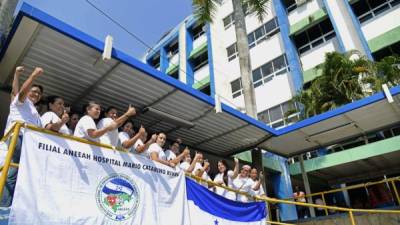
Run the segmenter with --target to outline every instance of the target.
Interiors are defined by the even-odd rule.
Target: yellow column
[[[398,205],[400,206],[400,197],[398,192],[397,189],[395,182],[395,180],[393,180],[391,181],[394,192],[397,200]]]
[[[14,129],[10,144],[5,160],[4,167],[3,165],[3,170],[0,177],[0,199],[1,199],[6,180],[11,162],[18,139],[19,134],[22,123],[17,123]]]
[[[349,216],[351,221],[351,225],[356,225],[354,218],[353,213],[352,211],[349,211]]]
[[[322,196],[322,200],[325,206],[327,205],[326,202],[325,197],[323,192],[321,195]],[[324,209],[326,216],[328,216],[329,215],[328,210],[327,208]]]

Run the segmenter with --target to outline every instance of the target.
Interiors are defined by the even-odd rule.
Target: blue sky
[[[177,25],[192,12],[191,0],[23,0],[23,1],[68,24],[98,39],[103,41],[108,34],[114,37],[114,47],[124,52],[137,58],[142,58],[147,48],[101,13],[103,12],[131,32],[138,36],[148,44],[153,47],[163,34]],[[91,4],[100,9],[102,12],[93,7]]]
[[[192,12],[191,1],[189,0],[111,0],[92,0],[90,1],[120,23],[131,32],[137,35],[149,45],[154,46],[164,33],[173,28]],[[142,57],[147,48],[137,41],[135,38],[131,37],[132,43],[133,55],[138,58]],[[134,7],[132,7],[132,2],[134,2]]]

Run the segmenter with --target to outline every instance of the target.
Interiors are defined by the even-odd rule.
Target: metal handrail
[[[217,186],[236,193],[258,200],[263,201],[267,204],[272,203],[276,203],[296,205],[301,206],[318,208],[329,209],[340,211],[348,212],[350,220],[352,225],[356,225],[354,218],[353,212],[375,213],[396,214],[400,214],[400,210],[386,210],[364,209],[356,209],[333,206],[321,205],[309,203],[297,202],[288,200],[257,196],[258,195],[251,195],[245,192],[239,191],[211,181],[205,180],[201,178],[191,174],[186,173],[186,176],[190,177],[200,182],[206,183],[211,186]],[[107,145],[68,135],[61,134],[42,128],[37,127],[32,125],[27,125],[17,121],[12,130],[14,134],[19,134],[20,129],[23,127],[40,132],[80,142],[105,148],[113,150],[121,151],[130,153],[125,149],[119,148],[109,145]],[[5,183],[10,166],[19,166],[15,163],[11,163],[12,156],[14,152],[18,139],[18,135],[13,135],[8,150],[2,172],[0,178],[0,196],[2,196]],[[283,223],[271,221],[267,221],[267,223],[274,224],[291,225]],[[392,178],[386,180],[391,180],[392,182],[400,180],[400,177]],[[376,182],[366,183],[369,185],[376,183],[383,183],[380,181]],[[330,191],[324,192],[318,194],[330,193],[335,190]],[[365,187],[365,185],[357,185],[360,187]]]

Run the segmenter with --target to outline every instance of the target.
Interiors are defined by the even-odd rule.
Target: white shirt
[[[215,192],[220,195],[232,200],[236,200],[236,194],[233,192],[227,190],[220,187],[215,187]],[[229,170],[227,174],[228,178],[228,187],[233,188],[233,184],[232,177],[234,173],[233,171]],[[219,173],[215,176],[214,181],[215,182],[223,182],[223,173]]]
[[[252,194],[252,190],[254,183],[254,182],[251,178],[247,177],[242,177],[239,175],[238,177],[234,179],[233,184],[234,188],[239,191],[246,192],[250,194]],[[237,200],[243,202],[248,202],[249,200],[247,196],[243,195],[237,195]]]
[[[163,150],[157,143],[154,143],[149,146],[148,151],[149,157],[153,151],[154,152],[158,153],[158,158],[164,160],[166,160],[166,156]]]
[[[11,103],[10,106],[10,111],[8,116],[7,121],[5,132],[7,132],[14,122],[19,121],[25,122],[25,123],[41,127],[41,125],[40,116],[31,100],[27,97],[26,98],[24,102],[20,102],[18,99],[19,95],[17,95]]]
[[[98,142],[98,138],[93,138],[89,137],[88,132],[86,132],[90,129],[96,130],[97,129],[96,125],[94,121],[90,116],[86,115],[79,120],[75,128],[74,135],[74,136],[78,137],[83,138],[97,142]]]
[[[150,155],[148,149],[146,149],[142,152],[139,153],[137,150],[138,147],[144,145],[143,141],[140,139],[138,139],[133,146],[134,151],[138,154],[144,156],[148,158],[150,158]]]
[[[115,130],[110,131],[99,137],[99,139],[101,143],[110,145],[114,146],[118,146],[119,144],[118,129],[113,129]],[[106,127],[113,123],[114,121],[113,119],[109,118],[102,118],[97,125],[97,129],[101,129]]]
[[[252,194],[252,195],[256,195],[258,196],[265,195],[265,192],[262,185],[260,183],[260,186],[258,190],[254,190],[254,189],[256,185],[257,181],[254,181],[253,179]]]
[[[182,161],[184,162],[180,163],[179,168],[186,172],[190,166],[190,164],[186,161]]]
[[[175,159],[176,159],[176,155],[173,151],[169,150],[166,150],[165,153],[166,159],[169,161]]]
[[[47,125],[57,123],[62,120],[54,112],[50,111],[49,111],[45,113],[41,116],[41,123],[43,128],[46,128]],[[71,134],[70,131],[66,125],[67,124],[63,124],[60,128],[58,132],[64,134]]]
[[[130,139],[130,137],[128,133],[126,132],[119,132],[118,135],[120,145],[122,146],[122,144],[126,141]],[[127,149],[131,152],[133,152],[134,148],[133,150],[133,145],[132,147]]]

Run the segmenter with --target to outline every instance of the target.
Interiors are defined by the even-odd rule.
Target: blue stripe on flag
[[[233,201],[225,198],[208,190],[208,189],[198,184],[194,181],[186,177],[187,199],[192,201],[202,210],[208,213],[218,217],[233,221],[244,222],[250,222],[259,221],[266,218],[266,207],[264,202],[255,202],[245,203]]]

